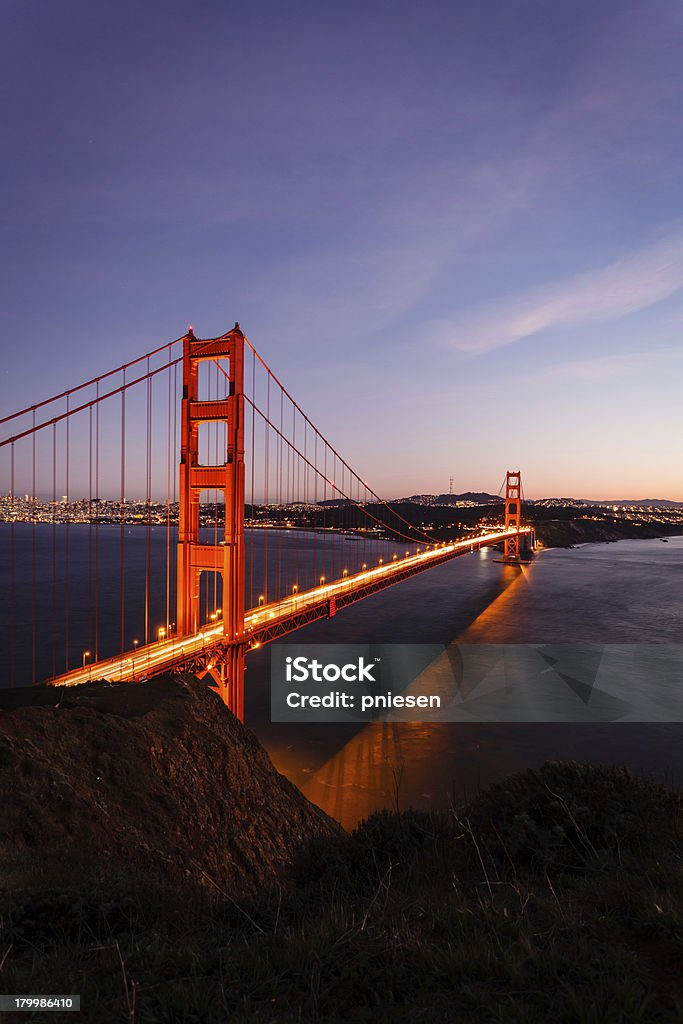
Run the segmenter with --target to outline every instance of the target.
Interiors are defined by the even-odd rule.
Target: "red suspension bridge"
[[[0,419],[4,434],[0,447],[6,483],[0,509],[6,548],[2,580],[6,590],[7,654],[9,681],[75,685],[96,679],[132,681],[170,670],[188,670],[207,677],[235,715],[243,719],[245,659],[249,651],[439,564],[489,545],[503,544],[504,560],[515,565],[534,545],[533,527],[523,524],[521,473],[507,471],[503,520],[463,539],[438,542],[380,498],[321,434],[236,325],[221,337],[199,340],[192,332],[108,373]]]

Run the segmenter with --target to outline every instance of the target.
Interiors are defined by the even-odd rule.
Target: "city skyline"
[[[272,3],[237,12],[211,2],[90,7],[76,0],[52,11],[37,3],[11,4],[4,17],[3,63],[12,101],[7,120],[7,160],[0,171],[6,200],[3,317],[8,342],[1,372],[0,416],[107,370],[183,333],[190,322],[200,338],[219,334],[237,321],[325,436],[382,497],[445,492],[453,475],[456,490],[495,491],[507,468],[521,466],[528,497],[561,496],[609,500],[659,498],[681,501],[683,224],[679,185],[683,161],[680,121],[683,12],[668,4],[644,12],[638,4],[577,3],[568,8],[529,3],[395,5],[302,7],[286,12]],[[117,494],[116,470],[102,490]]]

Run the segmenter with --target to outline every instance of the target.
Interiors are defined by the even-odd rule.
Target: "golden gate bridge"
[[[521,472],[506,472],[503,521],[462,539],[439,542],[378,496],[318,430],[237,325],[217,338],[198,339],[190,328],[186,334],[118,368],[0,419],[5,434],[0,443],[7,489],[3,516],[8,522],[8,656],[12,667],[17,626],[30,644],[31,681],[71,687],[94,680],[134,681],[167,671],[191,671],[208,680],[231,710],[243,720],[245,661],[249,651],[454,558],[493,545],[503,545],[503,561],[516,565],[534,546],[534,528],[523,523]],[[131,600],[128,575],[131,532],[145,529],[144,595]],[[74,582],[74,487],[86,496],[75,505],[86,528],[87,570]],[[118,534],[118,566],[103,563],[100,532],[105,519]],[[49,566],[44,565],[35,539],[42,523],[52,530]],[[118,499],[103,501],[99,490],[116,467]],[[153,558],[152,531],[165,531],[165,559]],[[293,518],[312,529],[306,548],[296,543]],[[74,611],[80,601],[88,605],[87,624],[74,631]],[[117,642],[113,644],[111,589],[117,589]],[[51,500],[39,501],[38,480],[51,479]],[[39,605],[50,593],[50,628],[45,630]],[[30,534],[18,541],[14,531],[22,517],[30,522]],[[20,575],[24,592],[22,611],[14,595]],[[142,497],[135,503],[125,497],[136,487]],[[212,509],[210,526],[201,521],[206,508]],[[153,621],[163,607],[163,625]],[[357,543],[338,544],[340,535]]]

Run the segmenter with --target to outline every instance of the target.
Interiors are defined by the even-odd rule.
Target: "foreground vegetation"
[[[374,815],[352,834],[317,840],[301,851],[287,880],[256,898],[239,900],[232,894],[171,887],[142,873],[110,875],[105,864],[79,864],[74,872],[45,860],[29,885],[6,887],[0,895],[0,975],[2,992],[81,993],[81,1021],[158,1023],[165,1022],[376,1021],[407,1022],[551,1022],[559,1024],[677,1021],[683,1020],[683,800],[680,792],[632,777],[627,771],[572,764],[547,764],[484,791],[467,808],[441,815],[412,812]],[[75,1020],[75,1014],[51,1014],[50,1020]],[[43,1019],[24,1012],[17,1020]]]

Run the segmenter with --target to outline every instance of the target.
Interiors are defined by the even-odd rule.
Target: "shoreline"
[[[663,524],[636,526],[628,524],[585,523],[580,520],[569,520],[543,524],[534,524],[537,537],[544,549],[557,548],[571,549],[585,543],[616,543],[622,540],[667,540],[671,537],[683,536],[683,528],[677,524],[668,529]]]

